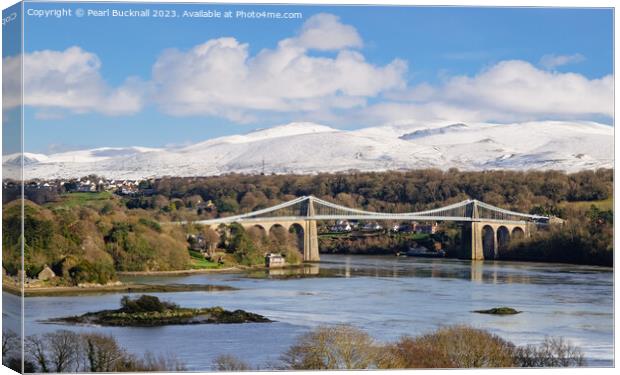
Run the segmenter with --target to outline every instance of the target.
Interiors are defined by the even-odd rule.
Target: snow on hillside
[[[114,178],[138,178],[164,176],[204,176],[231,173],[261,173],[263,169],[267,173],[291,173],[304,174],[353,170],[370,171],[401,170],[423,168],[447,169],[453,167],[465,170],[502,169],[520,170],[533,169],[554,169],[572,171],[613,166],[613,127],[591,122],[568,122],[546,121],[511,124],[461,123],[422,124],[410,122],[346,131],[312,123],[293,123],[255,131],[245,134],[216,138],[181,148],[160,149],[139,147],[115,148],[100,148],[47,155],[37,154],[25,154],[25,178],[38,178],[78,177],[93,174]],[[6,169],[19,168],[18,155],[6,155],[2,160]]]

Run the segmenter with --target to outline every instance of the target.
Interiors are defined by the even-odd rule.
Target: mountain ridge
[[[310,174],[324,172],[405,170],[428,168],[472,170],[497,169],[521,170],[536,169],[556,169],[571,172],[586,169],[613,168],[613,127],[593,122],[539,121],[507,124],[450,122],[427,124],[412,123],[387,125],[351,130],[342,130],[311,122],[297,122],[252,131],[247,133],[210,139],[180,148],[108,147],[51,154],[24,153],[25,179],[38,178],[45,179],[78,177],[95,174],[111,178],[126,178],[133,179],[168,176],[210,176],[236,172],[245,173]],[[4,169],[19,168],[19,155],[3,155]]]

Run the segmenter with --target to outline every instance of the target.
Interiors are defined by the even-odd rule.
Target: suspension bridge
[[[495,259],[501,250],[507,246],[511,238],[528,236],[536,225],[548,223],[549,218],[545,216],[526,214],[503,209],[477,200],[468,199],[458,203],[425,211],[401,213],[390,213],[374,212],[342,206],[313,196],[304,196],[270,207],[243,214],[193,222],[216,229],[221,224],[238,223],[245,228],[258,227],[269,234],[271,227],[280,226],[288,230],[295,227],[303,232],[303,261],[319,261],[317,221],[355,220],[360,221],[389,221],[444,222],[449,221],[462,223],[463,233],[462,239],[463,251],[462,257],[475,260]],[[176,224],[186,224],[186,222],[176,222]]]

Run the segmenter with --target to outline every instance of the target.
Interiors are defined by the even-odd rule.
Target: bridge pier
[[[485,260],[497,259],[509,244],[511,240],[519,236],[530,237],[532,224],[518,224],[478,221],[472,221],[474,222],[464,223],[462,229],[460,258],[464,259],[479,260]]]
[[[304,230],[304,245],[303,258],[305,262],[316,262],[320,261],[318,241],[318,233],[316,220],[306,220]]]

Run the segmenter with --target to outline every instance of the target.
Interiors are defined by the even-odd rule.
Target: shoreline
[[[262,265],[247,266],[239,265],[218,269],[197,269],[181,270],[159,271],[122,271],[116,272],[117,276],[122,277],[153,276],[181,276],[197,274],[208,274],[212,273],[233,274],[243,273],[248,271],[269,270],[269,267]],[[304,267],[305,264],[313,264],[311,263],[302,263],[296,264],[288,264],[284,266],[271,268],[272,269],[294,269]]]
[[[80,286],[58,287],[28,287],[24,288],[24,297],[47,296],[58,296],[77,295],[111,293],[163,293],[174,292],[197,291],[217,292],[218,291],[233,291],[238,289],[233,287],[221,285],[183,284],[169,284],[165,285],[157,284],[148,284],[125,283],[121,284],[81,287]],[[3,283],[2,288],[3,291],[17,296],[21,296],[21,288]]]
[[[129,283],[120,282],[115,284],[105,285],[73,286],[45,286],[23,287],[24,297],[45,296],[77,295],[111,293],[145,293],[152,292],[159,293],[193,291],[229,291],[238,290],[238,288],[223,285],[203,284],[146,284],[129,282]],[[239,274],[247,271],[266,270],[269,268],[261,265],[253,266],[240,266],[236,266],[219,269],[196,269],[161,271],[125,271],[117,272],[117,276],[121,277],[178,276],[218,273],[225,274]],[[16,285],[3,282],[2,287],[2,291],[21,297],[22,288]],[[301,265],[290,265],[282,268],[295,268]]]
[[[224,268],[202,269],[173,270],[167,271],[120,271],[116,272],[117,276],[178,276],[197,274],[224,273],[240,273],[247,270],[261,268],[259,267],[252,267],[235,266],[231,267]]]

